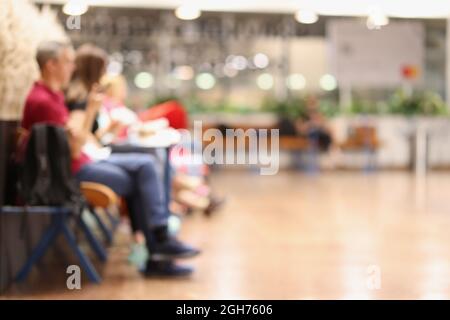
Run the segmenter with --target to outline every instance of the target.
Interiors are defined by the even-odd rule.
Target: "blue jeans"
[[[158,227],[167,226],[169,214],[165,199],[163,183],[160,176],[157,171],[157,161],[153,155],[140,153],[119,153],[117,154],[112,154],[108,159],[88,164],[82,167],[76,176],[79,181],[94,182],[103,184],[109,187],[120,196],[126,199],[129,211],[132,218],[138,225],[137,227],[143,231],[148,241],[150,241],[151,235],[150,229]]]

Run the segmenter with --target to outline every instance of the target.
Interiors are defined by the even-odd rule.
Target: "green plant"
[[[357,98],[354,98],[349,106],[345,108],[346,112],[352,114],[378,114],[379,110],[377,108],[377,104],[371,101],[361,99]]]
[[[335,117],[336,116],[340,114],[340,110],[339,106],[336,102],[328,100],[321,100],[319,104],[319,110],[320,110],[322,114],[329,118]]]
[[[281,101],[271,98],[265,100],[262,105],[262,111],[276,113],[278,116],[286,118],[293,119],[297,118],[305,114],[306,110],[306,101],[304,97],[298,98],[293,98]]]
[[[401,114],[409,116],[416,115],[444,115],[448,114],[447,107],[445,103],[437,93],[431,92],[416,92],[410,95],[406,94],[403,90],[399,90],[392,95],[388,102],[389,112],[395,114]]]
[[[332,99],[319,99],[319,110],[328,118],[343,114],[396,114],[409,116],[416,115],[447,115],[448,111],[445,103],[437,93],[431,92],[416,92],[411,95],[407,95],[404,91],[398,90],[386,101],[382,101],[376,102],[359,98],[354,98],[351,104],[341,109],[338,103]],[[307,96],[292,97],[281,101],[271,97],[265,99],[260,107],[255,107],[233,103],[228,100],[224,100],[219,102],[207,102],[194,96],[181,99],[173,96],[156,98],[150,105],[154,105],[169,100],[179,100],[187,109],[190,114],[207,113],[253,114],[251,113],[265,112],[272,113],[284,118],[293,119],[304,116],[306,112]]]

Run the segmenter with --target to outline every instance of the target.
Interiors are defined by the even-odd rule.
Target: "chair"
[[[364,171],[369,172],[376,170],[376,152],[380,146],[380,141],[379,141],[376,128],[372,126],[356,126],[351,129],[350,134],[346,141],[340,145],[341,150],[345,152],[361,152],[367,155],[367,161],[364,167]]]
[[[52,246],[58,235],[63,234],[71,249],[79,259],[81,267],[84,269],[90,281],[97,283],[101,283],[101,278],[88,258],[78,245],[75,236],[68,223],[72,219],[76,219],[77,224],[85,236],[90,246],[96,254],[100,261],[105,262],[107,259],[107,254],[104,248],[87,225],[83,219],[83,215],[86,214],[85,210],[80,210],[80,214],[77,217],[70,208],[54,206],[50,207],[44,206],[30,206],[26,207],[14,206],[4,206],[1,203],[0,210],[0,215],[33,214],[31,215],[43,214],[52,216],[50,224],[44,232],[33,251],[31,255],[16,275],[15,280],[20,282],[26,279],[32,268],[47,251]],[[89,183],[82,183],[81,189],[88,203],[81,209],[87,209],[94,217],[109,243],[112,243],[112,234],[119,221],[109,212],[113,205],[118,204],[118,200],[114,192],[107,187],[99,184]],[[104,208],[113,226],[113,230],[109,230],[98,215],[96,211],[97,207]],[[14,151],[12,146],[18,146],[19,132],[15,132],[12,136],[11,141],[9,145],[8,154]]]
[[[302,155],[306,155],[307,159],[306,166],[305,168],[307,173],[312,174],[319,172],[319,156],[320,152],[316,142],[302,136],[280,136],[279,146],[280,150],[289,151],[294,159],[296,168],[303,168],[303,162]]]
[[[108,187],[99,183],[87,182],[82,182],[80,188],[88,204],[87,208],[96,221],[108,244],[113,244],[113,235],[115,230],[119,224],[119,219],[112,214],[111,209],[119,209],[121,199]],[[97,212],[99,208],[103,210],[107,216],[112,227],[109,229]]]
[[[100,261],[107,262],[107,254],[105,249],[95,236],[83,219],[83,215],[87,213],[82,209],[80,216],[76,217],[72,213],[70,208],[60,207],[55,207],[33,206],[29,207],[9,206],[4,206],[0,208],[0,214],[25,214],[44,214],[51,215],[51,222],[33,251],[31,255],[17,274],[15,280],[21,282],[26,279],[32,268],[47,251],[57,238],[59,234],[63,234],[71,249],[79,259],[81,267],[85,270],[89,280],[95,283],[101,283],[101,278],[92,264],[90,260],[78,245],[74,234],[67,223],[72,216],[77,219],[77,224],[81,229],[87,240],[90,246],[96,254]],[[81,185],[81,190],[87,202],[86,208],[93,216],[106,239],[108,244],[112,244],[114,231],[120,221],[111,213],[111,209],[120,205],[120,198],[108,187],[97,183],[83,182]],[[103,209],[108,217],[112,226],[109,230],[97,212],[98,207]]]
[[[17,274],[14,280],[21,282],[25,280],[29,274],[32,268],[47,251],[61,233],[63,234],[71,249],[78,258],[80,262],[81,267],[85,270],[90,281],[97,283],[101,283],[101,278],[92,264],[90,260],[81,249],[78,245],[74,234],[70,228],[68,222],[70,218],[76,218],[78,227],[80,226],[90,245],[101,261],[106,261],[107,257],[106,253],[102,246],[95,237],[92,232],[83,220],[82,215],[75,217],[71,209],[66,207],[54,207],[34,206],[28,207],[4,206],[0,208],[0,214],[23,214],[25,213],[34,215],[41,214],[46,214],[51,216],[51,222],[43,234],[38,243],[31,253],[31,255]]]

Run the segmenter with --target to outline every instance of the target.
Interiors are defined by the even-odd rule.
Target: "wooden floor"
[[[305,299],[403,299],[450,298],[450,173],[433,173],[426,179],[417,179],[406,173],[384,173],[365,175],[361,173],[326,173],[316,176],[308,176],[298,173],[284,172],[272,177],[229,171],[214,175],[214,184],[228,196],[228,203],[222,212],[210,218],[198,215],[185,219],[181,237],[202,248],[204,254],[188,263],[196,267],[196,273],[188,280],[156,280],[144,279],[125,261],[128,253],[127,243],[122,241],[110,250],[111,260],[101,271],[105,281],[100,285],[92,285],[84,280],[80,291],[71,291],[65,288],[65,277],[11,289],[6,298],[73,299]]]

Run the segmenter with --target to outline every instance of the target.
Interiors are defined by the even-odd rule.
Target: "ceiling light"
[[[141,72],[137,74],[134,80],[135,86],[141,89],[146,89],[150,88],[153,84],[154,83],[154,79],[153,75],[147,72]]]
[[[248,64],[247,59],[243,56],[235,56],[232,61],[232,64],[235,69],[241,71],[246,69]]]
[[[266,68],[269,64],[269,59],[266,54],[261,53],[259,53],[255,55],[253,59],[253,64],[258,68],[262,69]]]
[[[175,13],[176,17],[182,20],[194,20],[200,17],[201,15],[201,10],[197,7],[190,5],[182,5],[175,10]]]
[[[182,66],[178,66],[174,69],[173,73],[175,78],[179,80],[191,80],[194,76],[194,71],[192,67],[188,65],[184,65]]]
[[[308,24],[312,24],[318,21],[318,17],[317,13],[311,10],[298,10],[295,14],[295,18],[299,23]]]
[[[87,12],[88,8],[86,1],[82,0],[69,0],[63,7],[63,11],[66,15],[75,16],[79,16]]]
[[[265,90],[270,90],[274,85],[274,80],[272,75],[268,73],[264,73],[260,75],[259,75],[257,79],[257,84],[260,89]]]
[[[382,12],[380,8],[376,7],[373,7],[369,9],[369,13],[367,21],[367,26],[370,30],[379,29],[383,26],[386,26],[389,22],[389,17]]]
[[[328,91],[332,91],[336,89],[337,87],[337,81],[335,77],[329,74],[324,74],[320,79],[320,85],[323,90]]]
[[[306,81],[303,75],[299,74],[290,74],[286,80],[286,83],[287,87],[291,90],[300,90],[304,89],[306,85]]]
[[[216,82],[215,78],[214,77],[211,73],[200,73],[196,78],[196,84],[200,89],[207,90],[211,89],[215,86]]]

